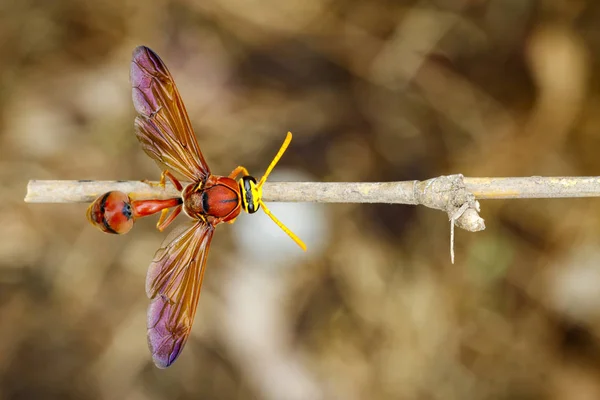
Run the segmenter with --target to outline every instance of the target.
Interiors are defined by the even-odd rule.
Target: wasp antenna
[[[288,228],[280,221],[275,217],[262,201],[260,201],[260,204],[265,213],[294,241],[301,249],[305,251],[307,250],[306,246],[303,241],[299,238]]]
[[[262,177],[257,186],[260,188],[264,183],[271,172],[282,156],[283,155],[292,139],[292,133],[288,132],[286,137],[281,147],[276,155],[270,164],[265,173]]]

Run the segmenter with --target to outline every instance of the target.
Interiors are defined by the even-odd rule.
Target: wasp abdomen
[[[87,217],[90,222],[99,229],[106,233],[119,234],[127,233],[133,226],[134,222],[131,201],[128,195],[122,192],[116,191],[111,191],[101,196],[90,205],[87,211]]]

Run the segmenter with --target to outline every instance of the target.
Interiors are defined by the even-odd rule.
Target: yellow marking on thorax
[[[238,180],[238,182],[240,189],[240,193],[242,209],[246,212],[248,212],[248,205],[246,197],[246,192],[244,186],[243,178],[242,178]]]

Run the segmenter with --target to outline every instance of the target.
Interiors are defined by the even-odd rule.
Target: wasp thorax
[[[134,225],[133,212],[131,205],[131,201],[128,195],[122,192],[116,191],[112,191],[104,194],[95,200],[87,209],[87,218],[91,223],[103,232],[115,234],[122,234],[127,233]]]
[[[184,189],[183,198],[184,196],[184,211],[191,217],[197,218],[201,215],[206,216],[212,216],[218,218],[226,218],[238,208],[239,200],[237,193],[227,184],[219,183],[211,185],[207,185],[201,188],[197,185],[191,185]]]
[[[184,188],[182,193],[183,203],[183,210],[189,217],[194,218],[199,218],[204,213],[202,203],[202,198],[203,192],[197,184],[191,184]]]

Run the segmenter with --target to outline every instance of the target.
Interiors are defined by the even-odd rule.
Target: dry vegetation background
[[[213,244],[193,334],[180,359],[168,371],[155,369],[146,346],[144,281],[147,266],[165,235],[154,230],[155,219],[141,222],[123,238],[103,235],[86,224],[83,205],[34,205],[22,203],[27,179],[156,179],[160,172],[135,141],[128,74],[132,48],[143,43],[158,52],[174,74],[208,161],[214,173],[227,174],[240,163],[260,176],[289,129],[296,134],[274,180],[369,181],[420,179],[458,172],[471,176],[600,175],[600,105],[598,71],[600,60],[600,3],[590,0],[439,0],[435,1],[349,0],[172,0],[154,1],[0,0],[0,398],[15,399],[589,399],[600,399],[600,203],[597,199],[492,201],[482,203],[488,230],[477,234],[457,232],[457,264],[449,263],[446,215],[425,208],[381,205],[285,205],[272,209],[307,241],[310,250],[303,255],[263,216],[242,216],[234,226],[220,226]]]

